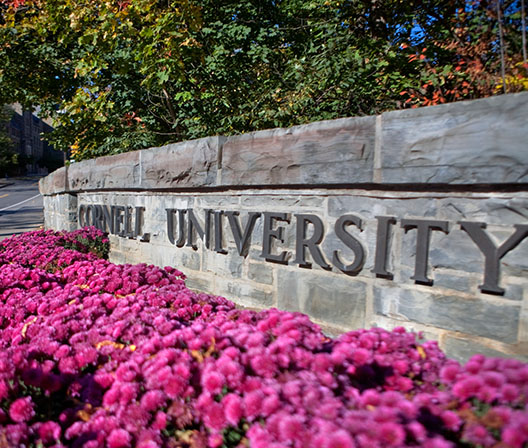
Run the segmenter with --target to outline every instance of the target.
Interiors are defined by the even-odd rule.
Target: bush
[[[378,328],[348,332],[335,339],[328,338],[305,315],[272,309],[260,312],[236,309],[233,303],[221,297],[196,293],[185,287],[185,277],[179,270],[148,265],[116,265],[95,256],[89,248],[96,247],[99,254],[107,252],[108,243],[102,233],[92,228],[70,233],[32,232],[0,242],[0,446],[142,447],[370,447],[524,447],[528,441],[528,365],[512,359],[492,359],[476,354],[464,367],[446,357],[433,342],[425,342],[400,327],[390,332]]]

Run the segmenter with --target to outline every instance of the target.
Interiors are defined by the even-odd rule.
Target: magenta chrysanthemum
[[[93,228],[70,232],[37,231],[0,241],[0,444],[11,446],[82,446],[86,448],[166,448],[180,445],[202,447],[249,445],[253,448],[305,447],[340,448],[402,447],[453,448],[457,439],[469,447],[523,448],[528,442],[528,365],[520,361],[474,355],[465,366],[445,357],[435,342],[418,342],[416,335],[398,327],[391,332],[377,328],[349,332],[331,340],[305,315],[272,309],[259,312],[238,309],[224,298],[193,292],[186,287],[183,274],[175,269],[145,265],[116,265],[97,256],[108,249],[105,235]]]

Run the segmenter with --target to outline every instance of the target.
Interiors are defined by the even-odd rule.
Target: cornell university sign
[[[110,233],[112,262],[171,265],[185,272],[190,288],[224,296],[248,308],[279,308],[307,313],[330,333],[378,325],[388,328],[400,326],[425,332],[427,337],[436,339],[448,355],[463,359],[475,350],[490,355],[506,355],[528,360],[528,92],[473,101],[387,113],[378,116],[343,119],[229,137],[218,136],[76,163],[55,172],[41,181],[47,228],[70,230],[91,224]]]

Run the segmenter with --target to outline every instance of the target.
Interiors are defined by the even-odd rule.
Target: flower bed
[[[89,228],[74,232],[32,232],[0,242],[0,447],[142,447],[319,447],[323,448],[420,446],[428,448],[459,447],[528,447],[528,365],[516,360],[492,359],[476,354],[464,367],[445,357],[434,342],[426,342],[400,328],[391,332],[380,329],[357,330],[329,340],[305,315],[272,309],[260,312],[236,309],[233,303],[221,297],[195,293],[186,288],[183,274],[172,268],[138,265],[115,265],[99,257],[108,252],[108,242],[98,230]]]

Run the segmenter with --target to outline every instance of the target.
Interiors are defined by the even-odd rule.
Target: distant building
[[[38,117],[30,111],[24,111],[19,105],[15,104],[12,108],[14,112],[9,124],[8,125],[9,133],[14,143],[14,149],[22,158],[26,163],[21,168],[22,174],[46,174],[58,168],[64,164],[64,156],[63,152],[56,150],[43,139],[41,135],[53,131],[52,126]]]

